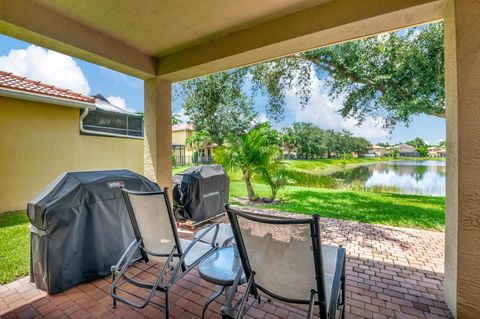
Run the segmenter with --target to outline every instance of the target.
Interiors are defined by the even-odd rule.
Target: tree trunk
[[[256,195],[250,180],[250,173],[248,172],[244,172],[243,174],[243,178],[245,182],[249,201],[254,201],[258,200],[258,196]]]

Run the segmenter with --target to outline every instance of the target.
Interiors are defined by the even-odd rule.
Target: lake
[[[391,191],[406,194],[412,194],[436,196],[445,196],[446,178],[446,167],[444,161],[422,160],[398,160],[400,161],[381,162],[349,168],[344,170],[335,172],[329,175],[340,181],[345,187],[355,189],[368,189],[382,191]]]

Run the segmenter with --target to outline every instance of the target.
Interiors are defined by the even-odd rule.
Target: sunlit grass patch
[[[0,214],[0,284],[8,283],[19,277],[26,276],[29,272],[29,247],[30,243],[29,226],[29,222],[25,212],[21,211],[22,212],[13,212]]]

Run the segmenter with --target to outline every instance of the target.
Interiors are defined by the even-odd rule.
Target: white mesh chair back
[[[144,248],[148,251],[159,254],[169,254],[176,243],[177,234],[175,232],[175,223],[173,215],[168,207],[165,192],[145,193],[137,193],[128,191],[124,191],[124,197],[126,195],[131,206],[131,212],[129,214],[133,213],[134,219],[132,222],[135,233],[137,227],[138,231],[135,235],[141,237]],[[153,256],[149,256],[149,259],[160,260]],[[177,247],[177,250],[182,247]]]
[[[311,289],[317,290],[317,286],[314,257],[313,252],[310,225],[306,224],[297,225],[267,224],[253,221],[239,216],[238,220],[251,269],[255,274],[255,283],[274,294],[289,299],[309,301]]]

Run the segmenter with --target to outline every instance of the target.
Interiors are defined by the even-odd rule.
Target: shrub
[[[328,176],[321,175],[308,173],[295,170],[285,170],[286,175],[290,183],[299,186],[307,187],[324,188],[335,188],[338,184],[335,178]]]
[[[284,165],[279,162],[274,162],[266,166],[261,169],[261,179],[267,183],[270,187],[271,191],[271,198],[264,200],[268,202],[272,202],[276,198],[277,192],[288,184],[288,171],[286,170]]]

